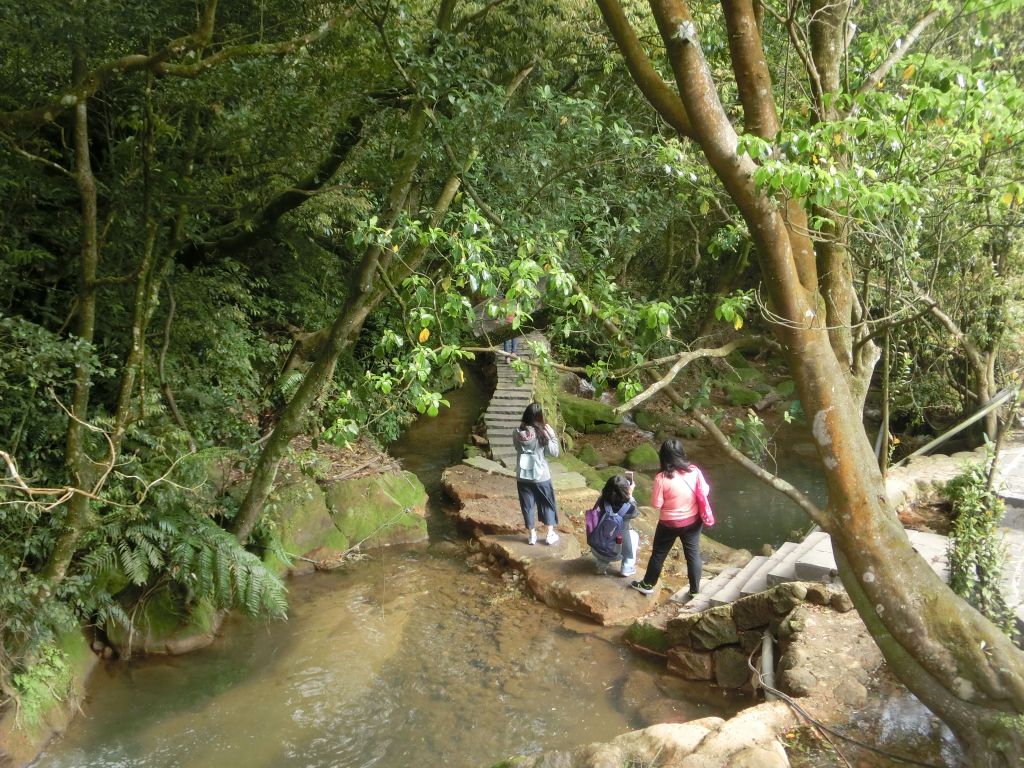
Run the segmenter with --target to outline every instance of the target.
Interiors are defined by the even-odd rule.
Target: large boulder
[[[370,547],[422,541],[427,538],[426,515],[427,494],[423,485],[416,475],[408,470],[334,482],[326,487],[326,502],[335,526],[351,543],[362,543]]]
[[[134,588],[130,595],[122,595],[119,599],[133,601],[137,600],[136,608],[132,613],[134,625],[130,630],[116,622],[109,622],[106,627],[109,642],[120,658],[142,655],[181,655],[204,648],[213,643],[226,616],[226,611],[216,609],[209,599],[201,599],[193,603],[187,603],[178,589],[168,584],[146,593],[145,599],[140,599]]]
[[[769,702],[752,707],[727,721],[714,716],[683,723],[663,723],[621,735],[606,743],[592,744],[569,750],[554,751],[536,755],[513,757],[500,764],[509,768],[619,768],[626,765],[656,765],[683,768],[720,768],[741,766],[745,768],[786,768],[790,764],[779,736],[796,723],[795,714],[782,702]]]
[[[268,547],[265,560],[269,568],[280,573],[288,572],[292,564],[282,561],[276,552],[281,551],[293,556],[308,556],[311,551],[318,549],[327,555],[343,553],[349,546],[351,541],[335,525],[327,505],[325,493],[313,478],[300,474],[293,474],[285,477],[272,493],[266,506],[266,513],[272,523],[270,527],[277,539],[277,547]]]
[[[629,451],[626,455],[626,462],[627,466],[634,470],[649,471],[656,471],[660,469],[660,461],[658,449],[649,443],[642,443]]]
[[[578,432],[585,433],[605,433],[615,431],[623,422],[622,416],[615,413],[611,406],[596,400],[589,400],[561,393],[558,397],[558,405],[565,424]]]

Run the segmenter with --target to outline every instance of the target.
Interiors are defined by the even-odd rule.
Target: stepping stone
[[[764,561],[741,588],[741,596],[746,596],[764,591],[768,588],[768,574],[782,559],[786,554],[797,546],[794,542],[785,542],[779,549],[769,557],[765,557]]]
[[[670,599],[673,602],[685,605],[692,610],[699,611],[712,607],[711,597],[734,577],[741,569],[737,567],[726,567],[709,582],[703,583],[698,595],[691,599],[688,588],[684,588],[675,593]]]
[[[555,490],[570,490],[580,488],[587,488],[586,478],[576,472],[564,472],[562,473],[552,473],[552,484]]]
[[[805,543],[813,538],[813,544],[802,552],[795,563],[796,576],[803,581],[822,583],[835,583],[838,579],[838,572],[831,545],[830,537],[822,532],[817,532],[805,538]]]
[[[816,532],[811,534],[802,542],[794,546],[767,575],[767,582],[769,586],[775,586],[781,583],[799,580],[796,571],[796,563],[799,558],[819,542],[822,536],[829,536],[823,532]]]
[[[463,459],[463,463],[469,466],[491,473],[495,473],[514,477],[515,473],[498,463],[489,459],[482,457],[472,457]]]

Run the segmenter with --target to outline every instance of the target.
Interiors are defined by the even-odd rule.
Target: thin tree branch
[[[855,92],[861,95],[871,91],[884,79],[892,68],[918,40],[923,33],[942,13],[937,7],[919,19],[905,36],[900,39],[889,55],[862,83]]]

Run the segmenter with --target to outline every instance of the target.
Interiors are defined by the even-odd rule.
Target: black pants
[[[664,562],[677,539],[681,539],[686,562],[690,594],[696,594],[699,590],[702,568],[702,562],[700,552],[700,534],[703,524],[699,517],[693,524],[679,528],[669,527],[659,522],[656,529],[652,545],[652,553],[643,580],[644,584],[654,586],[660,578]]]

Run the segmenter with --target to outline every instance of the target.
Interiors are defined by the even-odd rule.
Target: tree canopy
[[[989,761],[1020,754],[1021,737],[1001,721],[1024,712],[1019,653],[959,603],[955,628],[939,629],[924,603],[948,592],[920,569],[902,572],[883,561],[906,549],[878,497],[882,474],[863,425],[865,408],[881,414],[882,435],[944,424],[984,404],[1018,379],[1024,176],[1019,4],[728,2],[691,8],[684,2],[416,2],[314,3],[292,0],[222,4],[7,3],[0,39],[0,166],[0,435],[7,477],[0,492],[1,695],[10,697],[56,633],[79,622],[128,621],[115,595],[129,585],[171,584],[181,599],[283,615],[284,589],[254,553],[266,500],[293,437],[304,432],[343,445],[363,435],[387,444],[416,413],[436,414],[476,339],[474,305],[515,316],[514,329],[543,323],[559,360],[632,403],[663,388],[716,434],[723,426],[709,408],[717,361],[742,348],[766,349],[789,367],[776,406],[814,429],[830,491],[826,510],[809,509],[837,541],[847,586],[893,661],[913,657],[911,687]],[[205,460],[223,453],[238,457],[249,479],[244,498],[196,492]],[[987,656],[952,650],[984,638]],[[755,414],[735,431],[749,438],[760,420]]]

